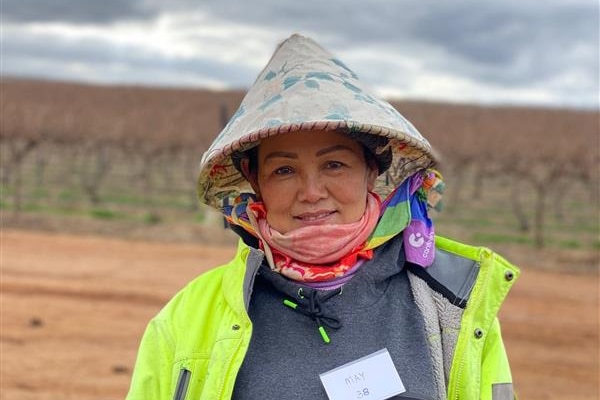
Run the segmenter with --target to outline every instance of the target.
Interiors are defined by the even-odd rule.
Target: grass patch
[[[570,228],[575,231],[578,232],[583,232],[588,233],[597,234],[600,232],[600,228],[597,223],[593,222],[572,224]]]
[[[581,244],[578,240],[570,239],[568,240],[559,241],[558,245],[562,248],[572,249],[576,249],[581,248]]]
[[[120,213],[111,210],[105,209],[97,208],[89,211],[90,216],[96,219],[109,220],[113,220],[118,219],[122,217]]]
[[[474,227],[487,227],[498,226],[497,222],[482,218],[458,218],[454,221],[449,220],[451,221],[449,222],[454,222],[465,226]]]
[[[40,205],[36,203],[27,203],[23,205],[23,211],[30,212],[41,212],[48,211],[48,208]]]
[[[186,194],[182,196],[180,195],[166,194],[161,196],[157,196],[154,200],[155,205],[163,208],[167,208],[179,210],[189,210],[192,205],[190,200],[190,196]]]
[[[519,235],[515,235],[499,233],[474,232],[471,237],[472,241],[478,243],[482,242],[485,243],[504,243],[527,244],[533,244],[533,240],[527,236]]]
[[[45,188],[44,188],[39,187],[35,188],[32,194],[32,197],[39,200],[41,199],[45,199],[49,198],[49,190]]]
[[[204,213],[199,212],[194,215],[194,222],[198,223],[202,223],[205,221],[206,217]]]
[[[80,201],[83,197],[82,193],[80,192],[75,191],[67,189],[63,189],[65,190],[60,191],[58,195],[58,199],[59,201],[70,202],[75,202]]]
[[[11,196],[14,194],[14,190],[12,186],[6,185],[0,185],[0,194],[3,196]]]
[[[88,216],[87,212],[77,208],[67,207],[56,207],[58,208],[49,209],[49,213],[52,214],[68,216]]]
[[[146,203],[146,199],[142,196],[140,196],[133,194],[117,195],[115,194],[103,195],[103,201],[107,203],[111,203],[121,205],[143,205]]]
[[[161,216],[154,212],[148,212],[143,215],[142,219],[144,223],[150,225],[154,225],[158,224],[163,221],[162,220]]]
[[[102,202],[108,204],[112,204],[120,206],[129,206],[146,208],[150,206],[171,209],[182,210],[186,210],[190,208],[190,196],[170,195],[156,195],[149,199],[141,194],[129,193],[128,194],[126,188],[120,193],[116,193],[112,192],[107,194],[103,194],[102,198]]]

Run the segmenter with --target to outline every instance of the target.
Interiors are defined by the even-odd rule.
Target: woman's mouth
[[[335,211],[320,211],[312,213],[305,213],[295,216],[294,218],[302,222],[307,223],[313,223],[326,222],[329,218],[331,216],[337,212]]]

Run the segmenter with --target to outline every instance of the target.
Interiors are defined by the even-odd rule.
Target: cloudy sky
[[[313,38],[352,68],[362,80],[381,96],[458,102],[599,108],[599,3],[595,0],[297,0],[101,0],[1,0],[1,74],[7,76],[22,76],[101,83],[118,83],[186,87],[247,88],[267,62],[278,42],[297,32]]]

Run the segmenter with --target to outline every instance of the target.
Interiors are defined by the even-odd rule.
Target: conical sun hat
[[[431,167],[435,162],[434,152],[430,144],[409,121],[387,102],[375,97],[362,85],[355,73],[342,62],[311,39],[295,34],[280,44],[270,60],[244,98],[239,108],[202,157],[197,186],[199,200],[218,209],[243,192],[252,192],[251,187],[235,166],[231,156],[257,146],[262,139],[276,135],[310,130],[315,131],[333,130],[352,134],[381,136],[388,139],[386,147],[393,154],[386,171],[380,174],[374,190],[383,198],[408,177],[419,170]]]

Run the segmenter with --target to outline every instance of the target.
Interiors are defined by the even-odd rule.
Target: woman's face
[[[373,189],[377,171],[368,165],[362,147],[359,143],[340,133],[329,131],[309,131],[280,135],[262,140],[258,153],[258,172],[253,186],[264,202],[267,212],[267,221],[272,228],[283,233],[308,225],[356,223],[362,216],[366,206],[367,192]]]

